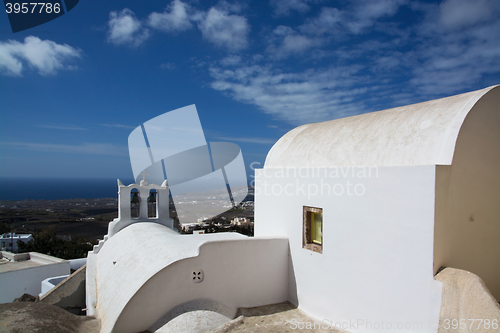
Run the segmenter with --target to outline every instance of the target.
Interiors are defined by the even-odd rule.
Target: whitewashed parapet
[[[106,235],[105,235],[103,240],[98,240],[98,244],[93,246],[93,248],[92,252],[96,254],[98,254],[100,250],[106,241],[108,240],[108,236]]]
[[[283,302],[288,299],[288,281],[289,277],[288,260],[288,239],[276,237],[257,238],[249,237],[236,233],[218,233],[193,236],[189,235],[181,235],[156,223],[134,223],[109,239],[97,255],[89,255],[87,270],[87,314],[96,316],[101,322],[101,333],[155,331],[150,327],[161,318],[173,317],[195,309],[216,312],[232,319],[239,307],[252,307]],[[205,309],[208,299],[213,306]],[[192,279],[195,273],[198,279]]]

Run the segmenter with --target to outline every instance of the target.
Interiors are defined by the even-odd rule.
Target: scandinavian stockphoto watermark
[[[308,199],[315,196],[364,196],[367,190],[366,185],[366,180],[379,177],[379,171],[376,166],[370,167],[361,166],[357,167],[310,167],[307,163],[304,167],[286,167],[267,169],[259,169],[260,177],[256,178],[252,175],[251,185],[255,186],[255,195],[292,196],[307,196]],[[249,167],[254,171],[260,166],[260,162],[252,162]]]
[[[330,330],[371,330],[410,330],[414,331],[423,329],[425,325],[420,322],[403,322],[379,321],[372,321],[365,319],[359,319],[344,321],[336,321],[328,319],[324,319],[320,322],[312,321],[298,321],[293,319],[288,323],[291,330],[303,330],[307,331],[315,329]]]
[[[220,214],[232,208],[244,200],[248,192],[247,177],[241,150],[236,144],[228,142],[207,142],[195,105],[185,107],[164,113],[145,122],[133,130],[129,136],[128,143],[129,153],[133,174],[137,184],[148,186],[148,183],[168,185],[178,218],[181,224],[196,222],[200,219],[206,219]]]
[[[440,326],[437,323],[425,325],[421,322],[407,322],[377,321],[373,321],[366,319],[359,319],[344,321],[337,321],[328,319],[324,319],[320,321],[299,321],[293,319],[288,322],[290,329],[295,330],[305,330],[307,331],[315,329],[330,330],[337,330],[339,329],[346,330],[410,330],[415,331],[432,329],[435,330]],[[468,319],[463,318],[459,319],[443,319],[443,328],[450,331],[467,329],[472,330],[497,330],[499,327],[499,319]]]

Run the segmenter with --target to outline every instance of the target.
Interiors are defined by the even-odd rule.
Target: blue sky
[[[500,2],[493,0],[408,1],[404,0],[350,1],[292,0],[248,1],[81,1],[73,10],[53,21],[19,33],[12,34],[6,13],[0,15],[0,177],[83,177],[132,178],[126,139],[131,131],[142,123],[165,112],[195,103],[208,141],[231,141],[241,146],[246,165],[255,162],[262,164],[270,148],[284,133],[302,124],[327,120],[405,105],[479,89],[500,83]]]

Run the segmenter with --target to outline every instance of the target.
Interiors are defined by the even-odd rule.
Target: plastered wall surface
[[[436,165],[436,210],[435,251],[434,272],[443,266],[467,270],[479,276],[484,282],[496,299],[500,301],[500,132],[500,89],[497,87],[481,98],[469,113],[463,124],[458,137],[452,165]]]
[[[197,235],[180,235],[166,227],[155,223],[146,222],[133,224],[122,230],[107,241],[97,255],[89,256],[87,269],[88,287],[95,275],[95,313],[101,320],[101,332],[134,332],[146,330],[164,315],[177,306],[192,301],[210,299],[235,311],[239,307],[250,307],[286,301],[288,297],[288,239],[274,237],[261,239],[251,238],[234,233],[228,233]],[[197,284],[193,280],[193,272],[203,272],[203,280]],[[88,305],[94,300],[88,298]],[[93,266],[94,272],[89,272]]]
[[[441,295],[441,282],[433,280],[433,251],[435,166],[420,166],[415,167],[382,167],[371,169],[371,177],[367,168],[327,168],[327,176],[315,177],[311,170],[302,169],[302,174],[285,173],[282,169],[266,169],[256,170],[255,209],[255,235],[259,237],[272,235],[288,237],[290,242],[289,299],[296,302],[301,310],[318,320],[337,323],[350,332],[386,332],[389,326],[410,325],[408,332],[437,332]],[[302,248],[303,206],[323,208],[323,250],[322,254]]]

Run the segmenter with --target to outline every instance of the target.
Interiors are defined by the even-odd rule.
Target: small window
[[[323,238],[322,217],[322,208],[303,206],[303,248],[311,250],[315,252],[322,253]]]
[[[312,227],[311,225],[312,241],[313,243],[321,245],[322,243],[322,235],[321,231],[322,227],[322,217],[320,213],[317,213],[311,212],[311,219]]]

